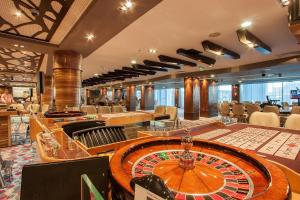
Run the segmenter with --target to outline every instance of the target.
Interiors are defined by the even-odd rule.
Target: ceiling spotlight
[[[120,9],[121,10],[125,12],[133,8],[134,4],[131,0],[127,0],[121,4]]]
[[[137,64],[137,61],[135,60],[131,60],[131,64]]]
[[[252,24],[252,22],[250,21],[246,21],[241,24],[241,28],[246,28],[251,26]]]
[[[240,29],[238,30],[237,31],[237,35],[240,42],[246,45],[251,48],[255,48],[258,51],[263,54],[270,54],[272,53],[272,49],[266,44],[250,32],[246,29]]]
[[[155,49],[150,48],[149,51],[149,53],[154,54],[158,53],[157,52],[157,50]]]
[[[24,45],[20,45],[21,48],[24,48]]]
[[[94,34],[90,33],[86,34],[85,38],[89,41],[91,41],[95,38]]]
[[[290,0],[280,0],[280,2],[282,5],[284,7],[288,6],[290,4]]]
[[[14,47],[18,47],[19,45],[18,44],[14,44]]]
[[[13,14],[17,17],[21,17],[22,15],[22,13],[18,10]]]
[[[211,74],[210,77],[213,78],[216,76],[213,74]]]
[[[240,83],[242,83],[242,80],[237,81]]]
[[[96,74],[95,72],[94,76],[98,76],[97,72]]]

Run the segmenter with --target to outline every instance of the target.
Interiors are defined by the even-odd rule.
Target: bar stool
[[[276,127],[280,127],[280,121],[279,116],[272,112],[265,112],[267,113],[261,112],[257,112],[257,111],[253,113],[252,114],[249,120],[249,124],[257,125],[259,126]]]

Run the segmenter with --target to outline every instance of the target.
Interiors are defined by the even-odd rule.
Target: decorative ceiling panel
[[[71,6],[74,0],[0,0],[0,32],[37,39],[49,42],[54,33]]]
[[[44,57],[44,54],[34,52],[17,50],[14,49],[0,48],[0,74],[1,72],[14,73],[37,73]]]

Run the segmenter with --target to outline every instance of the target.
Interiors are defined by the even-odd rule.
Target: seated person
[[[4,92],[1,96],[1,102],[4,102],[2,103],[8,104],[15,103],[15,102],[12,96],[7,88],[6,88]]]

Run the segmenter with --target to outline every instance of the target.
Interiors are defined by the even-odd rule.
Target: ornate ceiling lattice
[[[0,32],[32,38],[42,40],[49,42],[54,33],[67,12],[74,1],[75,0],[0,0]]]
[[[37,73],[42,62],[44,55],[44,54],[27,51],[16,50],[14,49],[0,48],[0,74],[1,72],[14,73]]]

